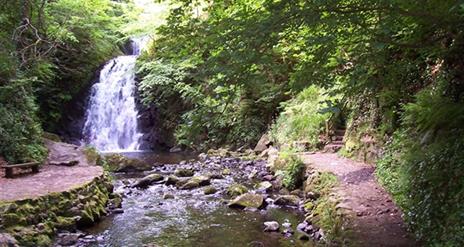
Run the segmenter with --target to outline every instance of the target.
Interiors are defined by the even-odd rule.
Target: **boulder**
[[[120,154],[111,154],[105,156],[105,161],[106,159],[110,171],[119,172],[136,172],[147,171],[152,169],[152,166],[143,161],[137,159],[133,159],[127,158]]]
[[[52,140],[45,139],[45,144],[49,152],[46,162],[51,165],[55,165],[72,166],[79,164],[84,165],[95,165],[89,163],[84,152],[82,148],[78,146],[66,143],[52,141]]]
[[[218,190],[214,187],[212,186],[208,186],[203,189],[205,195],[215,194],[217,191]]]
[[[141,179],[134,184],[133,187],[142,188],[146,188],[156,182],[160,181],[164,179],[162,175],[160,174],[151,174]]]
[[[264,231],[267,232],[271,232],[278,231],[280,226],[279,227],[279,223],[276,221],[267,221],[269,222],[264,222],[264,227],[265,225]]]
[[[249,191],[248,190],[245,186],[244,186],[240,184],[233,184],[228,187],[226,192],[229,196],[233,197],[241,195]]]
[[[179,182],[179,178],[173,175],[169,175],[166,180],[165,184],[168,185],[175,185]]]
[[[274,203],[274,204],[278,205],[293,206],[299,206],[300,202],[301,201],[299,197],[294,195],[282,195],[278,197],[277,197]]]
[[[252,208],[259,209],[264,207],[265,205],[264,197],[261,195],[253,193],[246,193],[244,194],[239,196],[229,202],[228,206],[232,208]]]
[[[260,139],[254,149],[255,152],[262,152],[268,148],[271,144],[271,142],[268,135],[266,134],[264,134]]]
[[[190,180],[186,182],[186,183],[181,186],[180,185],[180,189],[184,190],[197,188],[201,186],[200,185],[199,183],[195,181]]]
[[[192,169],[188,169],[180,168],[181,169],[176,169],[174,173],[175,176],[182,177],[190,177],[194,175],[194,171]]]
[[[210,180],[212,179],[208,176],[202,175],[198,176],[195,176],[190,179],[190,181],[195,182],[199,184],[199,186],[206,186],[211,184]]]

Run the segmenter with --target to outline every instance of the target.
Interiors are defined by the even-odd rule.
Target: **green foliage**
[[[285,165],[284,170],[284,174],[282,182],[283,182],[283,186],[290,190],[296,189],[302,185],[304,179],[305,171],[305,165],[301,159],[299,158],[297,154],[292,151],[285,151],[280,153],[279,157]]]
[[[433,87],[423,90],[417,95],[416,102],[405,105],[404,124],[404,130],[398,131],[393,137],[392,143],[388,146],[386,154],[378,163],[377,177],[392,193],[396,201],[405,210],[406,218],[417,237],[431,246],[452,246],[459,245],[464,239],[464,233],[462,229],[464,206],[460,203],[463,199],[464,183],[462,179],[463,173],[464,156],[462,150],[464,146],[464,123],[463,115],[464,101],[451,101],[442,94],[443,83],[439,83]]]
[[[328,99],[323,94],[322,90],[314,86],[312,86],[305,89],[294,98],[291,100],[282,104],[283,110],[277,119],[276,123],[272,126],[270,131],[271,137],[275,142],[281,145],[286,144],[292,145],[296,141],[305,141],[309,143],[311,148],[315,149],[319,142],[319,136],[324,129],[324,125],[330,116],[330,112],[323,112],[324,102]]]
[[[6,160],[12,163],[17,163],[31,161],[43,161],[46,154],[46,150],[43,146],[42,137],[42,130],[37,120],[35,113],[36,107],[32,94],[31,81],[25,80],[14,80],[8,85],[0,86],[0,115],[2,116],[0,119],[0,154],[6,158]]]
[[[1,89],[0,108],[2,115],[0,127],[1,131],[0,154],[12,162],[35,160],[40,160],[44,158],[45,152],[42,142],[42,127],[51,132],[57,132],[63,113],[67,110],[67,104],[89,85],[91,76],[96,68],[115,52],[117,45],[117,40],[121,35],[116,31],[123,18],[115,15],[121,15],[120,11],[122,3],[116,4],[109,0],[62,0],[54,1],[36,0],[12,1],[0,0],[0,18],[2,25],[0,32],[0,85]]]

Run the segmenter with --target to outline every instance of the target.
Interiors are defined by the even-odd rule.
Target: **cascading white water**
[[[139,140],[142,135],[138,130],[137,119],[138,114],[135,101],[135,66],[136,60],[142,49],[148,40],[145,38],[132,39],[131,45],[132,51],[132,55],[119,56],[109,61],[101,71],[99,81],[92,86],[83,132],[85,137],[85,142],[93,146],[100,151],[133,151],[138,150]]]

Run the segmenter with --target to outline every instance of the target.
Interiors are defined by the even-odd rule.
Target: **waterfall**
[[[91,93],[86,113],[85,122],[83,131],[84,137],[84,142],[93,146],[100,151],[133,151],[138,150],[139,144],[139,140],[142,135],[138,130],[137,117],[138,113],[135,100],[135,64],[138,56],[149,39],[145,38],[135,38],[130,41],[132,55],[119,56],[106,63],[100,73],[99,81],[92,86]]]

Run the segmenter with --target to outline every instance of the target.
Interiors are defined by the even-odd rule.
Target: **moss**
[[[231,196],[232,197],[238,196],[243,194],[247,192],[248,192],[248,190],[245,186],[238,184],[231,184],[227,189],[227,195]]]
[[[52,242],[51,238],[47,235],[46,234],[43,234],[39,235],[35,238],[36,242],[36,246],[39,247],[44,247],[51,246]]]
[[[75,228],[76,220],[76,218],[72,217],[67,217],[59,216],[56,218],[56,222],[54,222],[54,227],[58,229],[67,230],[71,230]]]
[[[26,217],[20,214],[12,213],[8,213],[1,216],[3,220],[2,220],[4,227],[7,227],[17,225],[27,225],[27,221]]]
[[[112,189],[109,177],[105,175],[79,187],[76,187],[67,192],[57,193],[52,193],[36,199],[30,199],[22,200],[12,203],[4,203],[0,204],[0,222],[7,232],[16,238],[22,246],[51,246],[51,241],[50,237],[54,234],[56,229],[74,230],[76,224],[85,225],[91,225],[102,216],[106,213],[105,207],[109,200],[109,194]],[[78,216],[82,219],[76,223],[77,218],[74,216]]]
[[[311,222],[322,229],[326,236],[325,240],[327,245],[334,246],[344,246],[345,242],[350,239],[350,234],[345,227],[347,224],[347,219],[337,207],[337,199],[331,194],[332,190],[338,183],[338,179],[334,174],[327,172],[313,172],[308,178],[305,184],[305,193],[311,192],[318,195],[318,196],[305,202],[305,209],[308,213],[307,221]]]

